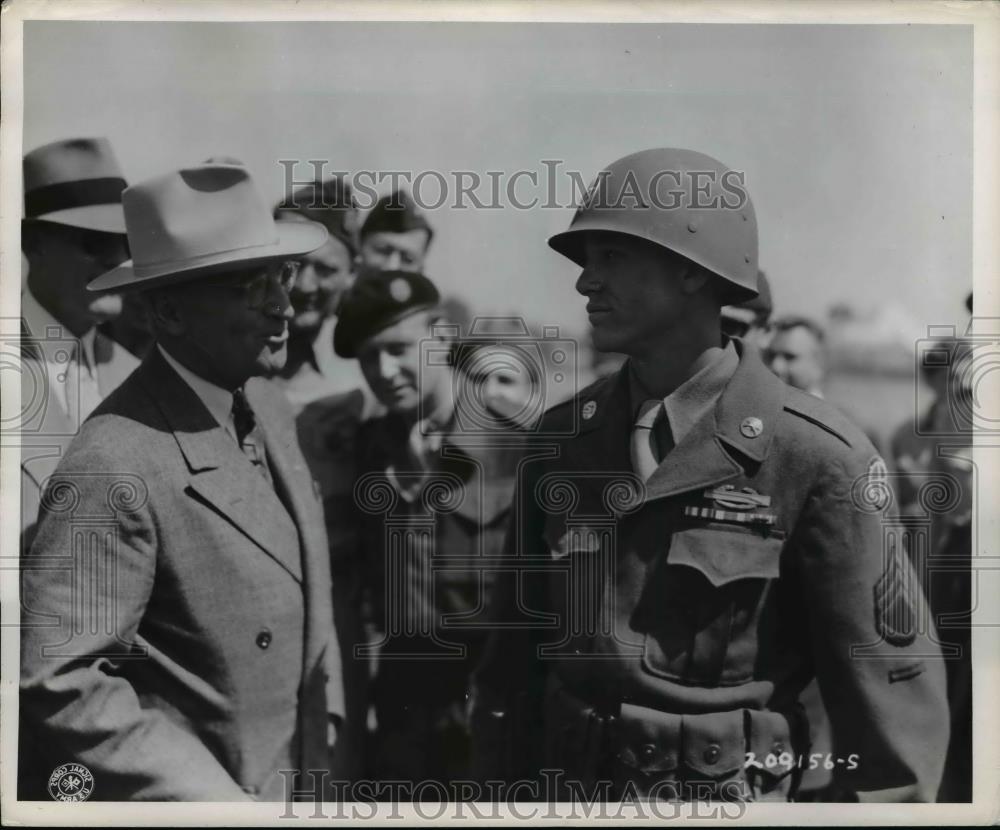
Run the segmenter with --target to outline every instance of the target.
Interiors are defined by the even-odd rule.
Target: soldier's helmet
[[[691,260],[721,278],[727,289],[722,298],[724,303],[739,303],[757,295],[758,250],[756,215],[742,175],[706,154],[679,148],[655,148],[631,154],[608,165],[594,180],[576,213],[568,230],[551,237],[548,245],[583,267],[585,237],[595,231],[611,231],[638,237],[664,247]]]

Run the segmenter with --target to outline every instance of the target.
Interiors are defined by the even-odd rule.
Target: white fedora
[[[38,220],[90,230],[120,234],[126,231],[121,200],[123,191],[127,186],[109,142],[103,138],[75,138],[50,143],[34,149],[23,157],[23,180],[26,221]]]
[[[275,222],[267,205],[257,190],[247,168],[234,164],[206,164],[160,176],[127,188],[122,195],[129,245],[134,258],[89,282],[88,289],[92,291],[142,289],[190,280],[206,274],[253,266],[274,259],[295,258],[318,248],[327,240],[327,231],[322,225],[312,222]]]

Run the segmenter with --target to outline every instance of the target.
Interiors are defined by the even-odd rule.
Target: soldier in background
[[[426,258],[433,236],[433,230],[411,196],[403,190],[397,190],[391,194],[380,198],[367,216],[360,230],[360,262],[363,268],[371,270],[394,270],[418,273],[423,271]]]
[[[823,387],[826,371],[825,333],[819,324],[807,317],[787,316],[775,320],[771,327],[770,341],[767,348],[767,360],[772,371],[787,384],[817,397],[824,398]]]
[[[864,434],[827,403],[783,384],[738,340],[721,347],[720,308],[754,296],[757,270],[757,224],[749,195],[735,207],[694,208],[705,197],[727,204],[719,185],[730,171],[709,156],[686,150],[657,148],[622,158],[604,170],[567,231],[552,238],[549,245],[583,267],[575,287],[585,298],[597,348],[629,354],[625,368],[546,413],[519,476],[506,569],[496,577],[491,618],[496,627],[476,679],[473,710],[475,770],[483,778],[521,779],[552,768],[590,792],[603,783],[605,797],[792,799],[803,767],[830,763],[840,784],[862,801],[934,800],[948,736],[943,668],[936,645],[917,631],[916,620],[925,618],[923,596],[907,587],[912,571],[900,552],[884,561],[880,499],[860,504],[851,494],[856,481],[881,476],[885,466]],[[815,674],[835,727],[835,757],[812,757],[797,695]],[[669,209],[654,188],[668,174],[690,185],[686,203]],[[710,193],[694,192],[694,172],[702,182],[712,170]]]
[[[473,348],[456,358],[456,344],[433,327],[444,322],[437,288],[423,275],[398,270],[365,275],[345,298],[335,334],[335,349],[341,357],[357,359],[366,378],[388,414],[364,424],[357,438],[357,486],[354,491],[360,562],[365,574],[371,616],[381,636],[373,694],[377,724],[373,771],[376,779],[450,782],[467,776],[469,737],[466,711],[471,670],[480,658],[486,632],[479,617],[489,588],[478,562],[481,558],[498,555],[506,529],[517,461],[524,440],[517,414],[525,409],[522,379],[497,376],[496,356]]]
[[[769,322],[773,309],[773,301],[769,281],[764,271],[759,269],[757,277],[758,285],[757,296],[739,303],[724,306],[721,311],[722,330],[724,337],[738,337],[760,349],[765,349],[770,334]]]
[[[318,181],[297,190],[275,207],[274,218],[284,221],[315,221],[327,228],[329,239],[321,248],[303,257],[297,282],[291,298],[295,314],[289,326],[288,361],[276,379],[297,412],[314,400],[363,388],[363,380],[352,362],[340,360],[333,354],[332,343],[337,308],[341,298],[355,280],[356,235],[358,215],[350,183],[335,177],[324,181]]]

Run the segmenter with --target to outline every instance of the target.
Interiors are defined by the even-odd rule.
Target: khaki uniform
[[[400,470],[411,432],[399,416],[390,414],[364,425],[358,440],[360,477],[354,493],[360,534],[360,554],[374,626],[379,630],[378,665],[373,694],[378,725],[373,774],[379,779],[448,781],[467,777],[469,749],[467,710],[471,672],[480,659],[487,634],[485,611],[491,579],[482,562],[499,557],[507,529],[516,469],[523,439],[512,433],[491,442],[468,441],[449,424],[440,436],[440,446],[428,454],[429,470],[420,474]]]
[[[834,731],[833,775],[863,800],[934,800],[949,736],[944,670],[915,575],[893,538],[893,517],[883,514],[882,463],[864,434],[827,403],[785,386],[766,369],[755,350],[739,345],[739,364],[718,400],[666,456],[643,487],[637,487],[628,452],[633,419],[627,367],[546,414],[538,445],[529,447],[514,503],[511,534],[490,612],[496,629],[476,678],[473,709],[475,770],[481,777],[519,778],[552,767],[586,787],[607,780],[611,798],[632,788],[640,794],[780,800],[792,798],[803,769],[810,767],[808,727],[797,699],[810,679],[817,676]]]

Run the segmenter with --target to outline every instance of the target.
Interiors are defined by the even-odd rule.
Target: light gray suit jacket
[[[280,768],[327,770],[327,713],[344,713],[340,657],[333,621],[328,553],[321,508],[298,446],[288,405],[266,381],[251,380],[246,393],[262,427],[275,487],[271,486],[157,351],[86,420],[44,493],[37,537],[24,563],[21,671],[21,734],[42,749],[41,774],[71,760],[89,767],[95,778],[94,798],[172,800],[283,799],[285,779]]]

